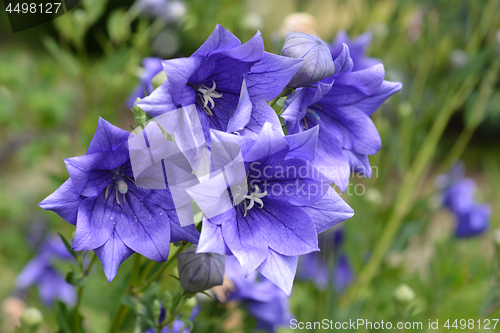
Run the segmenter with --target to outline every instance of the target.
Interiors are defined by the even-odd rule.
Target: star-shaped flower
[[[155,261],[164,261],[168,258],[170,242],[183,241],[197,242],[198,232],[193,225],[181,227],[169,189],[151,190],[138,187],[133,180],[133,174],[129,158],[128,140],[131,134],[100,118],[96,131],[86,155],[66,159],[65,163],[70,177],[60,188],[40,203],[40,207],[57,213],[68,222],[76,226],[76,232],[72,246],[75,251],[94,250],[99,258],[109,282],[115,277],[119,265],[133,253],[137,252]]]
[[[220,142],[231,142],[237,144],[240,148],[246,168],[246,178],[248,193],[242,200],[233,200],[237,205],[213,218],[204,218],[198,252],[231,253],[238,259],[245,274],[249,274],[256,269],[288,294],[291,290],[299,255],[319,250],[317,246],[317,234],[340,222],[353,216],[353,211],[336,193],[330,186],[330,182],[313,167],[318,129],[284,137],[267,122],[256,139],[248,137],[213,131],[213,140]],[[188,191],[203,211],[213,193],[220,194],[220,189],[214,188],[213,183],[207,181],[197,185]]]
[[[214,31],[200,48],[191,57],[168,60],[161,62],[167,77],[166,81],[149,96],[140,101],[137,105],[150,115],[156,117],[192,105],[196,105],[196,113],[207,142],[210,142],[210,128],[226,132],[248,131],[257,133],[266,121],[271,122],[276,128],[281,126],[275,112],[266,102],[279,95],[290,79],[300,67],[302,59],[293,59],[265,53],[262,37],[260,32],[242,46],[238,38],[218,24]],[[190,115],[192,122],[195,115]]]

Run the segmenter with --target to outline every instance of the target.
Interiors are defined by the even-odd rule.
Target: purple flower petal
[[[332,187],[331,187],[322,199],[312,204],[302,207],[309,215],[314,223],[318,234],[323,232],[335,225],[348,219],[354,215],[354,210],[346,203],[342,199],[335,191]]]
[[[46,210],[51,210],[58,214],[62,218],[71,224],[76,225],[78,208],[84,199],[85,198],[78,194],[76,189],[73,185],[71,179],[68,179],[54,192],[42,201],[39,205],[42,208]]]
[[[293,282],[297,267],[298,260],[298,256],[286,256],[279,254],[270,249],[269,254],[262,264],[258,268],[259,272],[275,284],[285,292],[289,296],[291,293]]]
[[[285,57],[265,52],[262,60],[255,64],[252,68],[250,73],[246,76],[248,91],[252,99],[257,99],[265,101],[269,101],[278,96],[286,86],[289,81],[297,72],[300,69],[303,59],[298,59]]]
[[[111,282],[115,277],[117,273],[118,268],[121,264],[124,261],[135,252],[124,244],[117,232],[113,232],[112,236],[100,247],[93,250],[99,259],[103,267],[104,272],[109,282]]]

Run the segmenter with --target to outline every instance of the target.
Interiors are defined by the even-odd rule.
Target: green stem
[[[115,316],[109,332],[112,333],[117,333],[121,327],[126,318],[129,309],[126,305],[120,304]],[[131,292],[133,286],[136,282],[137,278],[139,274],[140,266],[140,262],[141,256],[136,252],[133,268],[131,275],[129,284],[127,288],[127,292]]]
[[[172,263],[176,260],[176,255],[181,252],[185,249],[190,245],[190,243],[186,243],[179,247],[175,253],[167,260],[168,261],[159,268],[142,286],[132,292],[136,294],[141,292],[146,289],[149,285],[158,279],[163,273],[166,269],[170,267]]]
[[[402,182],[393,210],[385,227],[372,253],[372,256],[357,280],[342,299],[341,303],[345,304],[358,297],[370,283],[380,266],[386,253],[399,229],[403,219],[407,214],[413,203],[416,185],[419,180],[425,177],[424,173],[428,164],[432,159],[437,145],[454,111],[463,104],[472,91],[478,80],[475,76],[469,76],[464,82],[458,91],[447,100],[432,127],[430,132],[418,154],[414,163]]]
[[[289,94],[293,92],[294,91],[290,88],[286,87],[278,96],[269,102],[268,103],[271,107],[282,97],[288,96]]]
[[[455,143],[442,164],[438,169],[439,174],[445,172],[453,166],[463,153],[478,126],[482,123],[485,114],[486,108],[493,92],[500,68],[500,59],[496,59],[492,67],[488,72],[479,89],[479,96],[472,112],[471,116],[467,122],[466,126]]]
[[[79,314],[79,309],[81,304],[84,286],[83,285],[78,287],[77,292],[77,303],[74,310],[74,319],[73,317],[74,329],[75,333],[79,333],[80,331]],[[79,258],[78,262],[82,271],[82,276],[87,276],[98,257],[94,254],[89,264],[85,270],[83,267],[82,259],[79,255],[78,259]]]
[[[188,293],[184,293],[177,307],[172,313],[169,318],[163,326],[168,326],[172,324],[172,323],[180,312],[181,312],[186,301],[186,294]]]

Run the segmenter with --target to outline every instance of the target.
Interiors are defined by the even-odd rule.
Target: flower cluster
[[[160,61],[166,78],[162,84],[135,105],[154,119],[148,124],[141,123],[142,133],[128,133],[101,119],[86,155],[65,159],[69,178],[58,190],[39,204],[42,208],[52,210],[76,227],[73,250],[94,250],[100,260],[109,282],[115,277],[119,265],[134,252],[156,261],[167,261],[170,242],[185,241],[197,244],[196,252],[234,256],[246,276],[256,271],[290,295],[299,257],[318,250],[318,235],[338,223],[350,218],[354,213],[331,186],[332,182],[345,191],[351,170],[370,176],[368,157],[380,149],[380,138],[370,116],[386,99],[401,88],[401,84],[385,81],[382,64],[372,65],[361,56],[351,57],[348,45],[344,44],[337,55],[337,45],[329,46],[315,36],[293,33],[288,36],[280,56],[265,52],[260,32],[243,45],[231,32],[218,25],[202,46],[190,57]],[[160,70],[156,59],[150,59],[143,64],[148,68],[133,98],[152,89],[151,79]],[[201,231],[184,222],[192,219],[193,213],[178,209],[180,204],[191,209],[190,199],[204,212]],[[212,257],[198,261],[200,269],[191,269],[191,262],[180,265],[194,274],[211,274]],[[181,278],[183,285],[195,288],[213,285],[208,277]],[[155,165],[156,174],[147,174],[148,181],[156,181],[163,186],[145,186],[137,171],[143,175],[148,166]],[[134,141],[142,141],[143,149],[139,153]],[[363,51],[363,47],[355,47],[356,52]],[[174,142],[166,142],[170,134]]]
[[[454,213],[456,220],[456,226],[455,233],[458,238],[464,238],[477,235],[485,231],[489,226],[491,215],[491,208],[489,204],[485,203],[481,204],[476,202],[475,198],[476,188],[476,184],[474,180],[470,178],[464,178],[465,168],[462,163],[458,163],[452,169],[448,175],[443,175],[438,178],[438,184],[443,190],[443,196],[442,205]]]

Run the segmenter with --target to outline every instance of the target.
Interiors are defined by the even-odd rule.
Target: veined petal
[[[252,214],[253,219],[267,228],[267,243],[270,248],[280,254],[290,256],[306,254],[315,251],[319,251],[317,235],[313,222],[306,212],[300,207],[289,205],[285,205],[281,202],[276,201],[266,197],[264,200],[265,203],[263,208],[249,210],[248,215]]]
[[[298,256],[285,256],[278,253],[270,249],[269,254],[265,260],[258,268],[259,272],[275,284],[285,292],[289,296],[290,296],[297,267],[298,260]]]
[[[94,249],[94,251],[101,263],[105,274],[109,283],[113,280],[117,273],[118,268],[121,264],[124,261],[134,253],[130,248],[125,245],[117,233],[113,232],[112,236],[107,240],[105,244],[98,248]]]
[[[319,201],[302,207],[311,218],[315,225],[318,234],[323,232],[335,225],[348,219],[354,215],[354,210],[337,194],[333,188],[330,188],[326,194]]]
[[[294,158],[298,158],[306,160],[314,164],[316,153],[317,142],[318,140],[319,126],[316,126],[311,129],[295,134],[285,136],[285,139],[289,145],[290,149],[286,157],[287,159]]]
[[[231,254],[230,250],[225,243],[222,233],[222,226],[217,224],[211,223],[209,219],[203,218],[202,229],[198,247],[197,248],[197,252],[200,253],[202,252],[226,254],[227,255]]]
[[[232,49],[241,45],[241,43],[237,37],[222,26],[217,24],[213,32],[201,46],[194,52],[192,56],[204,56],[206,57],[213,53]]]
[[[178,106],[184,103],[182,91],[190,78],[199,68],[205,60],[201,57],[192,56],[187,58],[180,58],[168,60],[162,62],[163,68],[167,76],[167,79],[169,91],[173,104]],[[191,82],[195,84],[199,82]]]
[[[170,87],[168,80],[167,80],[162,84],[149,95],[137,103],[135,104],[138,106],[152,117],[155,118],[166,113],[179,109],[180,105],[185,106],[191,105],[195,103],[195,94],[192,88],[185,85],[180,87],[178,99],[180,99],[179,104],[174,103],[174,99]]]
[[[267,232],[266,227],[262,225],[259,216],[255,220],[256,214],[251,210],[244,218],[242,213],[238,213],[237,221],[222,223],[222,235],[229,249],[233,253],[240,263],[245,275],[249,275],[253,271],[262,263],[268,254],[267,237]]]
[[[119,147],[128,140],[130,134],[129,132],[117,127],[100,117],[99,118],[96,131],[87,151],[87,155],[93,154],[99,152],[106,152],[113,151]]]
[[[269,101],[278,96],[290,80],[297,72],[300,69],[303,59],[289,58],[265,52],[263,58],[252,67],[251,71],[246,77],[248,90],[251,98],[259,99],[265,101]]]
[[[79,207],[75,236],[72,247],[76,251],[92,250],[101,246],[111,237],[114,231],[114,223],[120,216],[119,205],[117,204],[114,191],[111,191],[106,200],[104,191],[100,196],[85,199]]]
[[[85,198],[79,195],[76,189],[73,185],[71,179],[68,179],[54,192],[42,201],[39,205],[42,208],[46,210],[52,210],[69,223],[76,225],[77,219],[77,215],[78,209],[80,205]]]
[[[245,80],[244,79],[241,87],[241,91],[239,99],[238,104],[234,113],[229,120],[227,127],[227,132],[235,132],[240,130],[244,128],[249,122],[252,110],[252,105],[246,86]]]
[[[161,262],[167,260],[169,252],[171,229],[171,225],[176,219],[175,211],[161,207],[172,207],[165,197],[163,202],[156,202],[154,192],[166,190],[146,190],[133,188],[129,187],[126,197],[128,202],[120,204],[120,218],[115,225],[115,229],[124,244],[134,251],[139,253],[150,259]]]

